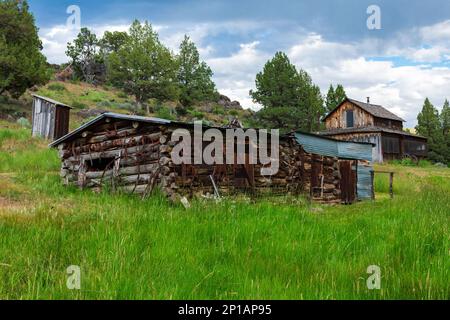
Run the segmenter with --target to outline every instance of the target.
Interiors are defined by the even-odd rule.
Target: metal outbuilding
[[[372,149],[374,145],[370,143],[363,143],[342,141],[312,134],[300,132],[295,133],[296,141],[308,152],[320,155],[339,158],[340,159],[355,160],[356,168],[352,168],[352,170],[356,171],[357,179],[357,198],[360,200],[372,198],[373,192],[373,187],[372,174],[373,170],[372,161]]]
[[[70,111],[71,107],[65,104],[43,96],[33,95],[32,122],[32,133],[33,137],[41,137],[51,141],[56,140],[66,135],[69,131],[69,127]]]

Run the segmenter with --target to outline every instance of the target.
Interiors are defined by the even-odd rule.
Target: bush
[[[199,119],[203,119],[205,117],[204,113],[201,112],[196,110],[189,110],[188,113],[194,118]]]
[[[403,160],[402,158],[401,165],[406,166],[415,166],[417,165],[412,159],[408,158],[404,158]]]
[[[127,94],[123,92],[119,92],[117,95],[119,98],[126,99],[128,98],[128,95]]]
[[[230,110],[229,113],[229,115],[235,116],[235,117],[239,115],[239,112],[238,111],[233,109],[234,110]]]
[[[212,111],[213,114],[220,115],[225,115],[226,112],[225,111],[224,107],[220,106],[215,106]]]
[[[76,109],[86,109],[89,107],[85,104],[77,101],[74,101],[71,106]]]
[[[119,109],[123,109],[129,111],[135,112],[136,110],[136,106],[134,104],[127,102],[123,103],[120,103],[115,106]]]
[[[423,168],[430,167],[432,166],[431,162],[427,160],[421,160],[418,162],[418,166]]]
[[[30,124],[29,120],[23,117],[22,117],[18,119],[17,122],[21,127],[26,128],[31,128],[31,124]]]
[[[176,113],[181,116],[183,116],[187,115],[188,111],[184,106],[180,105],[178,105],[175,109]]]
[[[110,108],[114,105],[111,102],[104,100],[97,103],[98,108],[99,107],[104,108]]]
[[[51,83],[53,84],[49,84],[47,88],[52,91],[66,91],[66,87],[62,84],[58,83]]]
[[[156,112],[156,116],[159,118],[170,120],[174,120],[176,119],[172,113],[171,109],[167,108],[169,107],[161,106],[161,108],[160,106]]]

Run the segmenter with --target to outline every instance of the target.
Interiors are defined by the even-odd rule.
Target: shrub
[[[119,109],[123,109],[128,111],[132,111],[135,112],[136,110],[136,106],[134,104],[127,102],[123,103],[120,103],[115,106]]]
[[[29,120],[23,117],[22,117],[18,119],[17,122],[21,127],[26,128],[31,128],[31,125]]]
[[[404,158],[403,160],[402,158],[401,165],[406,166],[416,166],[416,164],[412,159],[408,158]]]
[[[230,110],[229,113],[229,115],[236,116],[240,115],[238,114],[240,113],[236,110]]]
[[[181,116],[183,116],[187,115],[188,111],[184,106],[180,105],[178,105],[175,109],[176,113]]]
[[[215,106],[212,111],[213,114],[220,115],[224,115],[226,113],[224,107],[220,106]]]
[[[52,91],[65,91],[66,89],[66,88],[63,84],[57,83],[51,83],[53,84],[49,84],[47,88]]]
[[[167,108],[169,107],[161,106],[161,108],[160,106],[156,112],[156,116],[159,118],[170,120],[175,120],[175,118],[172,113],[171,109]]]
[[[97,103],[98,108],[99,107],[104,108],[110,108],[114,105],[111,102],[104,100]]]
[[[430,167],[432,166],[431,162],[427,160],[421,160],[418,162],[418,166],[423,168]]]
[[[194,118],[199,119],[203,119],[205,115],[201,112],[196,110],[189,110],[188,113]]]
[[[71,106],[76,109],[86,109],[89,107],[85,104],[77,101],[74,101]]]
[[[123,92],[120,92],[116,95],[120,98],[123,99],[127,99],[128,97],[128,95],[127,94]]]

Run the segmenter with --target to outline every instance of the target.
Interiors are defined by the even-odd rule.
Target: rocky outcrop
[[[239,102],[237,101],[230,101],[232,100],[228,97],[224,95],[220,95],[217,103],[227,109],[243,110],[243,108]]]
[[[73,79],[74,73],[73,69],[72,69],[71,65],[69,65],[63,70],[57,73],[56,74],[55,76],[56,80],[65,82],[66,81]]]

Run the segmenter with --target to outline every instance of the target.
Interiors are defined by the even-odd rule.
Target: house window
[[[354,127],[354,114],[353,110],[348,110],[346,113],[346,120],[347,128],[351,128]]]

